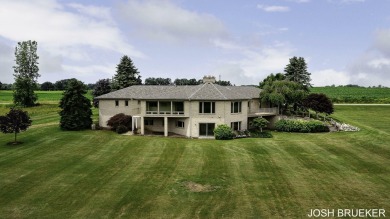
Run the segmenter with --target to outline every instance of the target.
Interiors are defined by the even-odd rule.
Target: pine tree
[[[69,79],[66,90],[64,92],[62,97],[60,101],[60,108],[62,109],[59,114],[61,115],[60,121],[60,125],[61,129],[66,130],[78,130],[87,129],[91,127],[92,123],[91,115],[92,117],[91,103],[89,99],[84,96],[87,92],[86,86],[81,82],[75,79]]]
[[[299,58],[294,56],[294,57],[289,60],[291,62],[284,68],[286,78],[287,80],[295,82],[301,85],[308,91],[311,86],[310,81],[311,81],[310,76],[312,74],[307,71],[307,65],[303,57],[299,57]]]
[[[13,66],[14,70],[15,83],[14,98],[14,104],[27,107],[34,106],[37,100],[37,96],[34,92],[35,89],[37,89],[37,80],[40,75],[39,74],[38,62],[39,56],[36,54],[37,50],[37,41],[27,41],[19,42],[15,50],[15,59],[17,65]]]
[[[125,55],[121,58],[120,62],[117,66],[117,72],[113,79],[112,88],[115,90],[123,89],[124,88],[135,85],[139,85],[142,84],[141,76],[139,74],[138,70],[134,65],[132,61],[129,57]]]

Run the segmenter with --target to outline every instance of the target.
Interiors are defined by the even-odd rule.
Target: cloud
[[[290,11],[290,8],[286,6],[270,6],[262,5],[258,4],[257,7],[257,8],[267,12],[286,12]]]
[[[237,85],[246,84],[257,84],[271,73],[283,72],[284,68],[288,63],[294,50],[288,43],[284,43],[276,42],[269,46],[263,46],[258,49],[254,49],[248,46],[243,46],[237,43],[232,42],[228,43],[224,43],[217,45],[226,50],[229,50],[238,56],[231,59],[225,60],[221,60],[216,68],[212,72],[222,76],[223,80],[229,80]]]
[[[5,83],[13,83],[14,79],[13,72],[14,74],[14,71],[12,67],[13,66],[15,65],[14,58],[14,51],[11,47],[4,43],[0,40],[0,76],[1,74],[0,82]]]
[[[337,85],[346,85],[351,83],[350,76],[348,72],[342,71],[337,71],[333,69],[323,69],[325,70],[321,70],[312,72],[311,77],[312,81],[311,82],[314,86],[318,86]]]
[[[352,82],[358,84],[368,86],[372,86],[381,85],[390,86],[390,44],[388,40],[390,36],[390,29],[381,29],[376,32],[373,43],[371,48],[357,58],[348,68],[349,73],[351,77]]]
[[[119,4],[119,13],[127,22],[135,26],[134,33],[142,35],[154,40],[173,41],[186,41],[190,39],[200,41],[208,41],[213,38],[226,34],[226,30],[223,23],[213,15],[204,13],[199,13],[182,8],[168,1],[148,1],[130,0],[125,3]]]
[[[74,52],[74,48],[79,47],[98,48],[115,51],[137,57],[141,57],[144,55],[127,42],[119,29],[113,22],[111,18],[109,9],[101,7],[89,6],[78,4],[63,5],[55,0],[24,1],[20,0],[7,1],[1,0],[0,17],[0,36],[13,41],[21,41],[30,39],[38,41],[40,45],[58,55],[74,56],[78,51]]]

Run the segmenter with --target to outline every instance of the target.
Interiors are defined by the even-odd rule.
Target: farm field
[[[38,96],[38,103],[53,104],[57,104],[61,98],[63,93],[63,91],[35,91],[35,92]],[[0,90],[0,104],[3,103],[12,103],[13,101],[13,91],[11,90]],[[86,96],[87,97],[92,100],[92,96],[91,91],[89,91]]]
[[[314,87],[310,89],[312,93],[323,93],[327,95],[335,103],[390,103],[390,88],[375,88],[353,87]]]
[[[362,131],[354,133],[294,134],[273,132],[274,139],[240,139],[225,141],[121,135],[108,131],[95,131],[65,132],[58,128],[58,105],[45,104],[28,109],[33,120],[33,127],[17,136],[24,144],[17,146],[9,146],[5,144],[13,139],[12,135],[0,134],[0,218],[306,218],[311,208],[336,208],[380,208],[390,212],[390,116],[390,106],[336,106],[335,118],[359,127]],[[0,108],[1,115],[8,110],[3,104]]]

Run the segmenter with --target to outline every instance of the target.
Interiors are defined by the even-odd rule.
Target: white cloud
[[[109,10],[101,7],[91,6],[87,6],[79,4],[71,4],[69,8],[78,9],[72,13],[66,5],[62,5],[55,0],[39,1],[29,1],[15,0],[11,1],[1,0],[0,17],[0,36],[13,41],[21,41],[30,39],[38,41],[40,45],[58,55],[74,55],[74,48],[83,46],[91,48],[98,48],[116,51],[133,56],[140,57],[144,55],[135,49],[131,45],[127,43],[123,35],[117,26],[110,20]]]
[[[257,50],[251,49],[250,47],[242,46],[236,43],[232,42],[230,43],[222,44],[221,48],[228,50],[237,55],[234,59],[225,60],[221,60],[218,66],[212,71],[222,76],[223,80],[229,80],[237,85],[246,84],[257,84],[271,73],[283,72],[284,68],[292,56],[293,48],[288,44],[277,42],[270,46],[265,46],[261,47]]]
[[[0,82],[5,83],[13,83],[14,79],[13,74],[14,72],[12,66],[16,65],[15,64],[14,59],[14,53],[13,49],[9,46],[5,44],[0,41],[0,76],[1,74]]]
[[[318,86],[337,85],[346,85],[351,83],[350,76],[347,72],[343,71],[337,71],[333,69],[323,69],[325,70],[321,70],[312,72],[311,77],[312,81],[311,82],[314,86]]]
[[[257,8],[267,12],[286,12],[290,11],[290,8],[286,6],[268,6],[259,4],[258,3]]]
[[[203,40],[207,42],[211,39],[226,34],[226,31],[223,23],[213,15],[204,13],[199,13],[182,8],[168,1],[148,1],[130,0],[125,3],[120,4],[119,7],[120,14],[131,24],[136,26],[136,28],[133,32],[137,34],[141,34],[151,39],[167,41],[185,41],[189,39]]]
[[[387,41],[390,37],[390,29],[381,29],[383,30],[378,30],[375,34],[374,42],[372,43],[372,47],[355,60],[349,67],[348,69],[351,79],[353,83],[368,86],[376,86],[380,84],[386,86],[390,86],[390,43]]]

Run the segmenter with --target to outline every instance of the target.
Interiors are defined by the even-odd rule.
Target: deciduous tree
[[[46,91],[50,91],[55,90],[55,87],[53,83],[48,81],[43,83],[42,83],[40,87],[41,90]]]
[[[84,96],[87,92],[87,88],[82,82],[75,79],[69,79],[66,90],[64,92],[59,105],[61,109],[60,114],[61,118],[60,119],[60,125],[61,129],[66,130],[78,130],[87,129],[91,127],[92,122],[91,115],[92,117],[91,103],[89,99]]]
[[[318,113],[324,113],[327,115],[329,115],[333,113],[334,111],[334,107],[332,101],[326,95],[321,93],[320,94],[314,93],[310,93],[303,101],[303,105],[308,108],[311,109],[316,112],[317,117],[318,119]]]
[[[172,83],[171,79],[169,78],[163,78],[159,77],[159,78],[150,77],[145,79],[145,85],[171,85]]]
[[[97,97],[108,93],[111,92],[112,88],[111,87],[110,80],[108,79],[101,79],[97,81],[96,84],[95,88],[92,93],[94,100],[93,98],[93,103],[94,107],[98,107],[98,105],[99,101],[94,99]]]
[[[259,83],[259,88],[263,88],[266,84],[274,81],[279,81],[287,79],[285,75],[281,73],[272,74],[274,73],[272,73],[266,77],[263,81]]]
[[[269,121],[264,118],[260,117],[256,118],[249,124],[253,127],[260,130],[260,132],[264,131],[262,129],[266,127],[269,123]]]
[[[14,142],[16,145],[17,141],[17,134],[21,132],[21,131],[25,131],[30,126],[32,122],[27,112],[26,111],[18,110],[20,109],[11,108],[9,112],[4,116],[0,116],[0,128],[1,132],[5,133],[14,133]]]
[[[27,41],[19,42],[15,50],[15,59],[17,65],[13,66],[14,70],[15,84],[14,88],[13,100],[15,104],[27,107],[34,106],[38,98],[34,91],[37,87],[37,80],[39,76],[38,70],[39,72],[38,61],[39,57],[37,54],[37,41]]]

